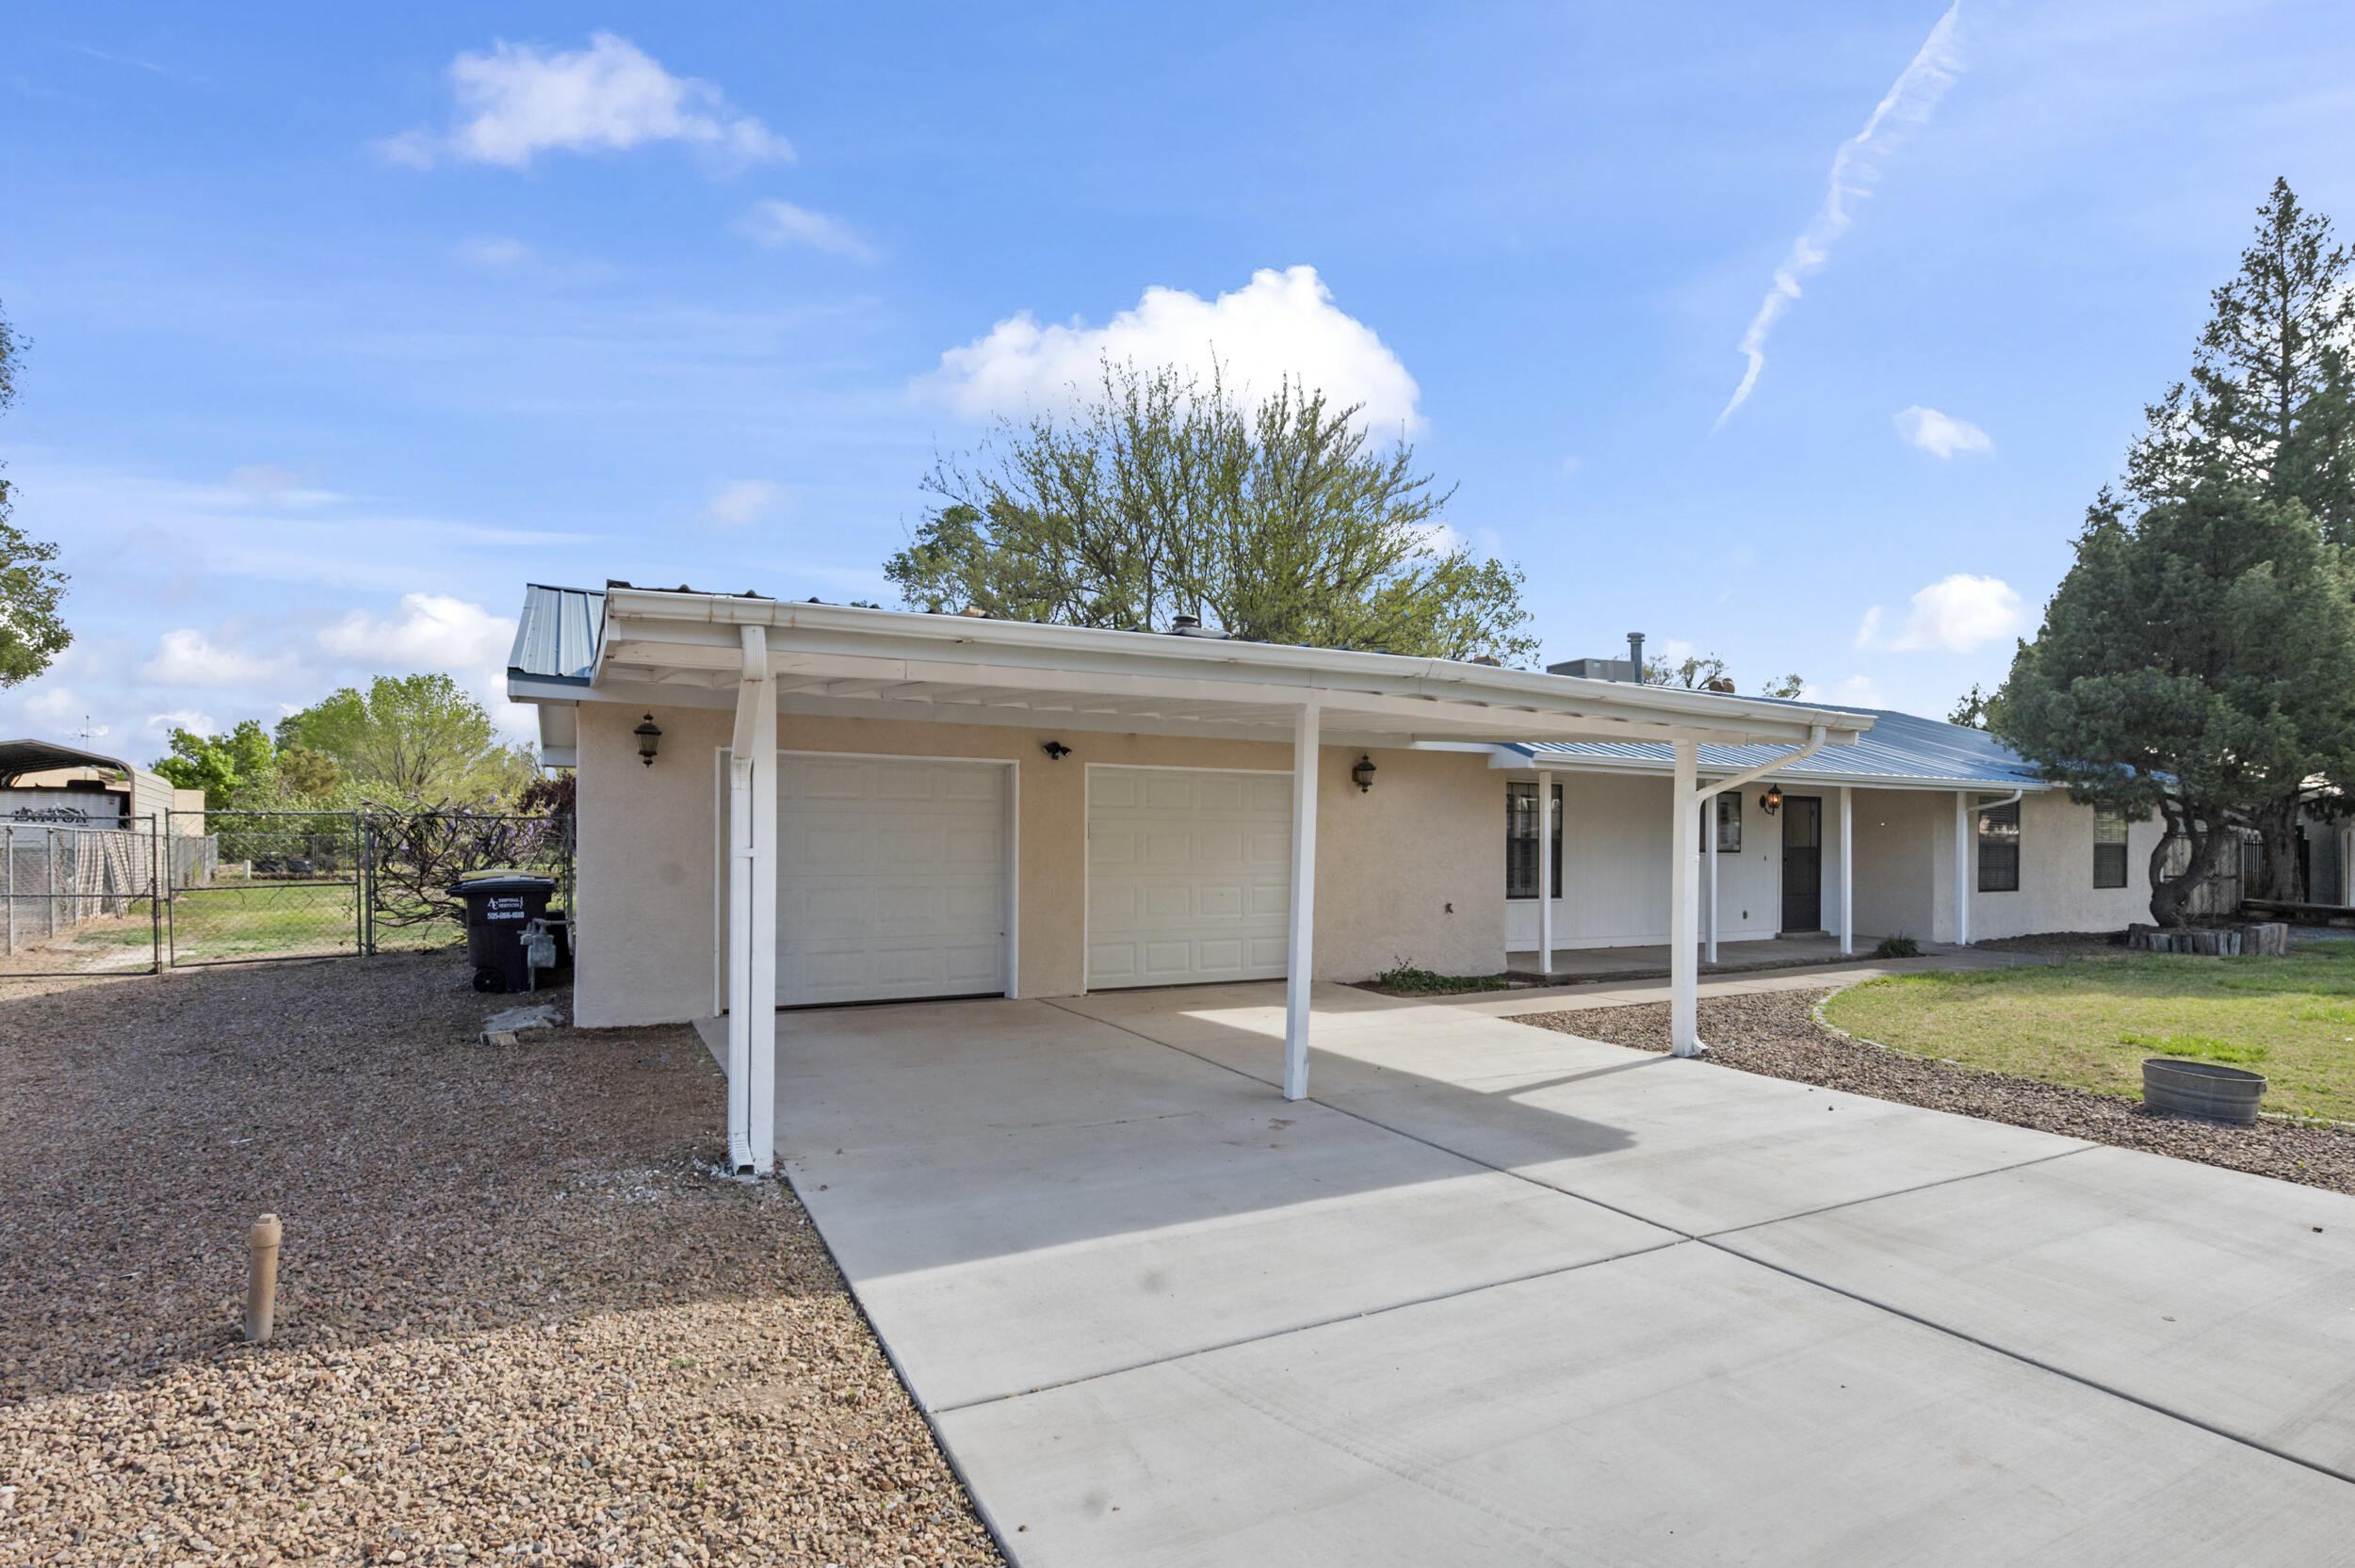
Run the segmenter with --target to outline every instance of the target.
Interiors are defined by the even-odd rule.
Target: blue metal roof
[[[593,683],[604,628],[606,595],[602,591],[528,584],[509,666],[510,675],[586,686]]]
[[[1950,787],[1973,785],[2005,790],[2047,788],[2035,768],[1986,732],[1896,711],[1810,703],[1803,705],[1871,716],[1875,725],[1852,746],[1832,745],[1778,771],[1778,776],[1894,787]],[[1671,746],[1664,742],[1584,742],[1515,745],[1507,749],[1532,758],[1530,766],[1666,773],[1674,766]],[[1724,776],[1770,763],[1788,749],[1776,746],[1732,747],[1703,745],[1697,749],[1702,777]]]

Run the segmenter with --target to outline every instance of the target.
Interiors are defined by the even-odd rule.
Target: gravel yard
[[[1706,1060],[1725,1067],[2179,1157],[2355,1193],[2355,1131],[2268,1121],[2251,1128],[2234,1128],[2146,1113],[2140,1102],[2019,1077],[1970,1070],[1852,1041],[1816,1024],[1811,1010],[1833,988],[1703,998],[1699,1003],[1699,1032],[1711,1048]],[[1607,1043],[1663,1053],[1668,1046],[1668,1007],[1663,1003],[1522,1015],[1516,1021]]]
[[[102,981],[11,982],[0,1000],[0,1563],[313,1560],[417,1564],[997,1563],[999,1557],[789,1189],[716,1177],[723,1087],[690,1029],[526,1032],[512,1047],[476,1043],[480,1019],[512,999],[473,994],[463,963],[446,952]],[[277,1343],[259,1350],[239,1343],[246,1226],[264,1209],[284,1220]]]

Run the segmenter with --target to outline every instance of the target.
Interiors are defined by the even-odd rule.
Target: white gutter
[[[1240,679],[1392,693],[1505,709],[1589,718],[1640,717],[1640,721],[1766,736],[1770,745],[1800,726],[1820,724],[1842,736],[1871,728],[1869,717],[1683,689],[1545,674],[1458,661],[1299,646],[793,603],[726,595],[609,589],[598,678],[630,637],[629,621],[709,628],[700,636],[674,639],[733,648],[733,628],[755,626],[802,634],[792,640],[800,648],[876,654],[897,641],[914,657],[974,659],[984,651],[1029,655],[1047,669],[1161,671],[1192,668],[1228,681]]]

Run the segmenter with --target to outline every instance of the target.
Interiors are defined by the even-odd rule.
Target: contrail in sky
[[[1828,190],[1821,208],[1791,246],[1738,348],[1748,363],[1738,386],[1713,427],[1713,434],[1749,396],[1764,365],[1764,344],[1774,326],[1801,293],[1800,280],[1822,267],[1833,243],[1850,225],[1849,199],[1866,194],[1878,176],[1877,159],[1910,127],[1924,121],[1964,67],[1957,37],[1962,0],[1954,0],[1911,60],[1875,108],[1861,131],[1840,146],[1832,162]]]

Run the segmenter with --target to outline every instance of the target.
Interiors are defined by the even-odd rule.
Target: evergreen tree
[[[2159,810],[2168,830],[2151,857],[2152,913],[2159,925],[2181,925],[2190,889],[2213,872],[2235,827],[2319,774],[2345,777],[2355,755],[2355,574],[2338,545],[2325,542],[2301,506],[2217,475],[2130,518],[2107,491],[2089,510],[2072,567],[2050,603],[2037,639],[2022,645],[1991,719],[1998,735],[2081,801],[2122,806],[2138,817]],[[2174,840],[2190,842],[2189,866],[2171,880],[2163,873]]]

